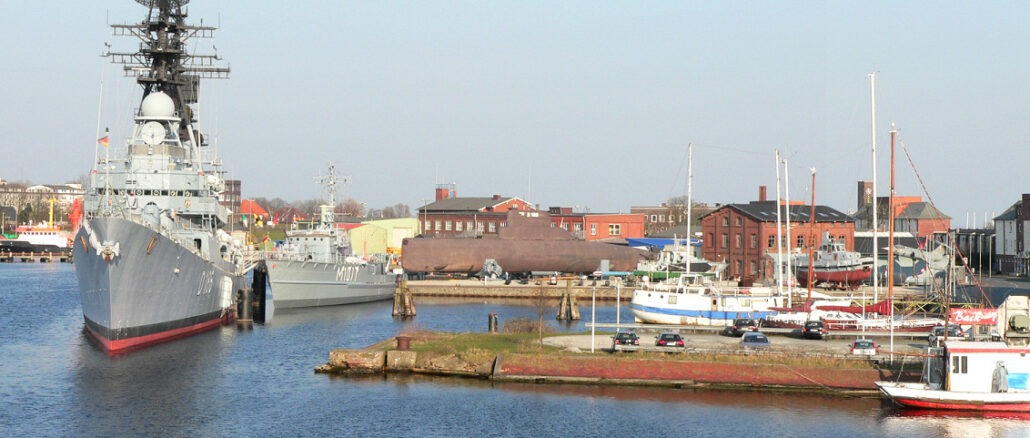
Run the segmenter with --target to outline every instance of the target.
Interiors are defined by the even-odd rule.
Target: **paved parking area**
[[[770,341],[773,350],[811,351],[832,354],[848,354],[852,338],[806,339],[794,334],[784,334],[766,333]],[[611,331],[602,332],[598,331],[595,335],[570,335],[549,337],[544,339],[545,344],[565,348],[590,351],[592,337],[594,351],[608,351],[612,348]],[[715,334],[696,334],[684,333],[683,336],[687,349],[708,350],[715,350],[727,348],[739,348],[740,338]],[[927,341],[920,339],[896,339],[894,343],[894,351],[901,353],[922,353],[927,346]],[[660,333],[656,331],[632,330],[640,337],[640,350],[657,351],[676,351],[671,348],[654,346],[655,337]],[[882,353],[890,351],[890,338],[870,337],[879,345]]]

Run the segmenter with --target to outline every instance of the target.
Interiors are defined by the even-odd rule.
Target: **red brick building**
[[[593,241],[645,237],[645,214],[633,214],[575,213],[571,207],[552,207],[548,210],[551,217],[552,227],[558,227],[570,232],[576,237],[589,241]]]
[[[442,237],[475,237],[496,235],[498,230],[506,225],[506,218],[508,210],[535,211],[534,207],[528,202],[517,197],[504,197],[500,195],[494,195],[490,197],[457,197],[454,185],[438,185],[436,191],[436,201],[419,208],[417,217],[421,234]]]
[[[773,278],[775,271],[773,259],[766,256],[777,251],[776,239],[777,233],[777,202],[761,200],[743,204],[730,204],[722,206],[701,218],[701,227],[703,235],[702,254],[704,258],[713,261],[726,261],[728,265],[724,275],[728,278],[739,278],[768,279]],[[813,228],[810,206],[793,202],[790,208],[790,242],[787,241],[786,230],[783,230],[781,246],[783,251],[805,251],[818,245],[823,233],[828,232],[833,238],[844,242],[847,249],[854,250],[855,221],[852,217],[830,207],[817,205],[815,209],[815,223]],[[786,209],[781,214],[781,220],[786,221]]]

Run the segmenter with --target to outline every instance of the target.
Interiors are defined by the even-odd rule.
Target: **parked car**
[[[878,351],[878,346],[873,340],[861,338],[862,339],[857,339],[850,344],[850,353],[854,355],[862,355],[871,356],[879,354]]]
[[[746,332],[741,338],[741,346],[746,349],[765,349],[769,348],[771,344],[768,338],[762,332]]]
[[[928,342],[930,346],[936,346],[940,340],[944,338],[944,326],[935,326],[928,336]],[[965,334],[959,325],[952,324],[948,326],[947,338],[956,338],[960,339],[965,337]]]
[[[684,340],[683,340],[680,334],[676,333],[663,333],[656,337],[655,345],[661,347],[685,347]]]
[[[620,346],[639,346],[639,340],[638,336],[634,333],[630,331],[620,331],[612,336],[613,341],[612,350],[616,350]]]
[[[812,320],[805,322],[805,323],[802,329],[802,334],[804,338],[809,339],[821,339],[826,332],[822,321]]]
[[[754,319],[744,318],[742,319],[734,319],[733,324],[727,327],[723,330],[723,334],[734,336],[740,336],[747,332],[758,331],[758,323]]]

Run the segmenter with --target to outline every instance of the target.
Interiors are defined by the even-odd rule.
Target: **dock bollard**
[[[498,314],[495,312],[491,312],[488,317],[488,327],[489,333],[497,333],[498,327]]]
[[[397,350],[402,351],[408,351],[410,348],[410,340],[411,340],[410,336],[401,335],[395,337],[397,342]]]

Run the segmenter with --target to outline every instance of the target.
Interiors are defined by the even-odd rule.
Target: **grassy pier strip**
[[[921,369],[920,358],[896,359],[893,366],[877,361],[797,348],[789,348],[766,352],[750,352],[728,347],[705,349],[687,349],[673,353],[642,351],[630,353],[612,353],[607,350],[585,351],[548,345],[543,338],[554,334],[526,333],[503,333],[497,334],[420,332],[406,336],[407,350],[397,350],[398,340],[390,339],[362,350],[335,349],[329,353],[329,363],[316,368],[316,372],[343,376],[394,373],[412,373],[518,382],[641,386],[823,393],[844,396],[875,396],[877,392],[873,382],[879,380],[918,379]]]

